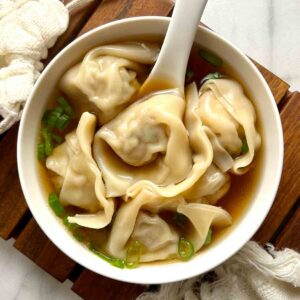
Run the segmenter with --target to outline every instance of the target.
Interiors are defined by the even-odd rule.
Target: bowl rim
[[[46,67],[35,84],[25,105],[19,128],[17,143],[17,159],[19,176],[23,192],[28,206],[38,224],[47,236],[60,250],[77,263],[92,271],[109,278],[126,282],[140,284],[160,284],[173,282],[190,278],[206,272],[221,264],[239,251],[254,234],[265,219],[274,201],[279,185],[282,172],[283,160],[283,154],[284,148],[282,127],[279,114],[277,108],[276,103],[270,89],[263,76],[249,58],[240,50],[230,42],[223,38],[218,34],[203,26],[199,25],[198,29],[203,31],[224,43],[241,56],[252,70],[262,84],[265,91],[271,103],[273,111],[272,112],[276,121],[276,130],[278,134],[277,142],[279,147],[278,149],[279,157],[277,174],[274,173],[272,189],[268,196],[269,202],[264,204],[263,211],[258,214],[259,221],[256,221],[255,226],[247,231],[237,242],[235,246],[230,249],[228,248],[223,253],[222,258],[210,263],[200,271],[196,268],[191,268],[189,272],[175,272],[168,278],[147,278],[143,278],[143,275],[138,273],[134,276],[126,276],[129,274],[123,271],[117,272],[116,268],[111,266],[112,271],[108,273],[101,273],[97,267],[93,265],[87,265],[84,259],[78,255],[74,255],[59,239],[51,233],[51,229],[47,228],[30,199],[30,194],[27,188],[26,180],[24,173],[22,159],[22,143],[24,132],[26,116],[33,98],[36,90],[47,75],[47,70],[51,69],[58,59],[66,53],[71,48],[85,39],[99,31],[112,26],[118,26],[125,23],[150,21],[157,22],[165,22],[169,23],[171,17],[147,16],[135,17],[119,20],[99,26],[77,38],[69,44],[56,55]],[[141,267],[134,270],[130,270],[131,272],[140,269]]]

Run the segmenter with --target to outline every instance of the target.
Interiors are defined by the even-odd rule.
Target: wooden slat
[[[300,157],[299,153],[300,145],[300,93],[296,92],[292,96],[281,112],[281,117],[284,134],[285,150],[283,172],[279,189],[274,203],[266,219],[254,237],[255,240],[264,244],[269,241],[277,230],[287,214],[296,202],[300,194]]]
[[[137,285],[125,283],[107,278],[87,270],[84,270],[71,289],[84,299],[93,300],[116,300],[114,299],[123,300],[131,300],[136,299],[136,297],[144,291],[145,291],[146,287],[141,285]]]
[[[277,76],[272,73],[268,70],[258,63],[252,60],[253,62],[262,74],[263,75],[271,90],[275,99],[276,103],[279,104],[280,102],[286,94],[290,86],[284,81]]]
[[[38,265],[50,274],[60,281],[64,281],[68,276],[74,267],[75,267],[76,263],[59,250],[47,237],[42,231],[39,227],[35,220],[32,218],[17,239],[14,245],[18,250],[28,257]]]
[[[16,125],[8,131],[0,143],[0,216],[0,236],[5,239],[8,239],[17,225],[28,209],[19,183],[16,158],[16,145],[18,129],[18,125]]]
[[[116,20],[130,17],[139,16],[152,15],[167,16],[172,9],[174,4],[171,0],[112,0],[103,0],[79,34],[82,34],[103,24]]]
[[[286,248],[286,247],[294,249],[298,251],[300,251],[300,208],[298,204],[298,207],[284,228],[278,237],[275,242],[276,247],[279,248]]]

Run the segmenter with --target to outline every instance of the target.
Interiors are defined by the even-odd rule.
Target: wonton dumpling
[[[123,203],[117,212],[112,228],[107,245],[107,250],[111,255],[122,258],[125,258],[126,252],[126,247],[128,242],[132,236],[133,232],[138,230],[136,221],[141,210],[150,212],[156,214],[164,210],[182,213],[189,219],[192,225],[191,235],[188,237],[193,244],[196,251],[200,249],[203,245],[209,229],[212,226],[227,226],[231,224],[231,216],[224,210],[222,208],[200,203],[186,203],[182,196],[178,196],[171,198],[164,198],[154,192],[147,190],[142,190],[137,196],[127,203]],[[170,249],[176,249],[172,246],[155,251],[155,252],[148,256],[149,262],[151,256],[151,261],[159,260],[166,255],[172,256]],[[168,233],[168,237],[164,239],[173,241],[172,234],[172,230],[170,227],[170,231],[165,229]],[[151,237],[147,242],[147,235],[143,238],[143,243],[150,244]],[[177,253],[177,248],[175,254]]]
[[[228,153],[232,158],[232,171],[237,174],[243,174],[252,161],[254,157],[255,150],[260,146],[261,139],[255,127],[256,116],[254,108],[251,102],[246,96],[241,85],[233,79],[217,79],[215,80],[209,80],[204,83],[199,92],[198,112],[203,124],[209,128],[211,137],[214,141],[213,144],[218,147],[219,154],[218,159],[213,161],[224,171],[228,166]],[[242,140],[245,136],[249,150],[246,154],[241,154]],[[223,151],[224,165],[222,162],[221,151]],[[216,144],[216,139],[220,143]]]
[[[177,232],[165,221],[157,214],[152,214],[144,212],[140,212],[138,215],[133,232],[131,238],[138,241],[146,248],[146,252],[143,252],[141,256],[141,261],[144,262],[156,260],[162,260],[177,256],[176,255],[178,246],[179,236]]]
[[[96,123],[96,117],[89,113],[84,113],[81,117],[77,129],[66,136],[66,141],[54,149],[53,154],[47,158],[46,163],[47,168],[56,173],[61,182],[59,198],[61,202],[64,206],[71,205],[87,210],[90,214],[82,214],[72,217],[68,217],[69,222],[78,224],[85,227],[101,229],[110,223],[114,210],[114,201],[111,199],[106,199],[104,194],[105,190],[102,178],[101,173],[92,157],[91,150],[91,145],[93,140]]]
[[[133,184],[143,181],[148,188],[151,184],[163,186],[172,185],[184,180],[192,169],[192,154],[189,145],[187,132],[182,121],[185,103],[183,99],[174,94],[165,94],[161,95],[155,95],[146,100],[138,102],[133,104],[121,113],[113,120],[103,126],[96,134],[94,142],[94,156],[97,163],[102,172],[106,187],[107,197],[121,196],[126,195],[128,187],[134,188]]]
[[[187,201],[206,202],[213,205],[227,193],[230,187],[230,176],[226,173],[221,172],[213,163],[207,170],[203,176],[193,186],[193,187],[184,193],[184,196]]]
[[[169,94],[152,97],[152,101],[156,100],[160,112],[162,123],[166,121],[166,128],[174,128],[178,137],[171,143],[172,134],[169,129],[169,138],[165,158],[170,157],[163,165],[164,160],[158,159],[149,164],[145,165],[140,169],[136,169],[130,168],[122,172],[115,167],[121,165],[116,162],[116,157],[111,157],[108,161],[106,156],[109,151],[108,147],[104,148],[105,143],[99,143],[96,138],[94,145],[94,154],[99,166],[102,170],[106,185],[115,184],[116,188],[120,188],[123,184],[123,188],[120,192],[126,193],[126,198],[133,198],[145,189],[151,190],[163,197],[174,197],[191,188],[201,177],[206,171],[211,164],[213,159],[213,150],[197,112],[198,95],[195,83],[189,87],[187,91],[187,102],[191,104],[187,106],[184,119],[186,129],[182,129],[181,122],[177,121],[178,125],[174,127],[175,118],[169,114],[175,110],[177,104],[186,102],[177,96]],[[182,178],[173,175],[182,169],[183,162],[189,160],[185,168],[185,172],[182,172]],[[142,128],[146,118],[143,116],[138,128]],[[120,114],[120,124],[124,124],[123,114]],[[135,176],[132,181],[132,172],[137,172],[139,176]],[[117,183],[116,178],[116,173],[121,175]],[[178,135],[178,129],[186,134]],[[116,137],[116,135],[107,134],[107,137]],[[109,166],[110,172],[103,170]],[[188,135],[188,141],[186,147],[186,135]],[[121,130],[122,126],[120,126],[119,137],[121,134]],[[183,151],[184,147],[190,148]],[[150,157],[145,154],[145,157]],[[137,117],[139,120],[139,113]]]
[[[123,43],[101,46],[93,49],[87,53],[82,61],[68,70],[63,76],[59,84],[60,88],[69,98],[79,112],[89,111],[97,113],[101,124],[111,119],[133,100],[135,95],[140,87],[140,82],[146,75],[146,68],[141,64],[154,64],[160,48],[156,44],[131,42],[133,43]]]

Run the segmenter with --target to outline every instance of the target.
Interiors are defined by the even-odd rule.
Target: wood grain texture
[[[300,251],[300,207],[299,202],[298,206],[291,217],[278,237],[275,242],[275,246],[278,248],[287,248],[285,247],[291,248],[297,251]],[[299,201],[300,203],[300,198]]]
[[[55,55],[75,38],[83,26],[87,21],[93,12],[102,0],[94,0],[94,1],[88,4],[87,6],[80,10],[76,11],[70,15],[69,25],[66,31],[59,37],[54,46],[50,49],[49,50],[48,56],[44,63],[46,65],[53,59]],[[63,2],[66,4],[72,0],[67,0]]]
[[[141,292],[145,291],[146,287],[141,285],[136,285],[122,282],[110,279],[99,275],[90,271],[85,270],[76,281],[71,289],[84,299],[93,300],[117,300],[134,300]]]
[[[111,0],[103,0],[91,17],[80,32],[82,34],[88,31],[106,23],[116,20],[130,17],[139,16],[151,16],[149,15],[167,16],[172,9],[174,4],[171,0]]]
[[[28,257],[38,265],[50,274],[60,281],[64,281],[68,276],[74,267],[75,267],[76,263],[60,251],[47,237],[42,231],[34,219],[32,218],[17,239],[14,245],[18,250]]]
[[[277,76],[272,73],[268,70],[258,63],[252,60],[252,61],[256,66],[263,76],[268,84],[277,104],[279,104],[287,92],[290,86],[284,81]]]
[[[295,92],[281,112],[281,118],[283,127],[285,150],[283,170],[281,181],[277,195],[273,205],[266,219],[254,237],[254,240],[258,241],[263,244],[271,240],[274,234],[278,229],[285,217],[296,202],[300,195],[300,157],[299,153],[300,145],[300,93]]]
[[[8,131],[0,143],[0,206],[0,236],[5,239],[8,239],[17,225],[28,209],[25,201],[23,195],[20,185],[18,176],[16,156],[16,146],[18,129],[18,125],[16,125]]]

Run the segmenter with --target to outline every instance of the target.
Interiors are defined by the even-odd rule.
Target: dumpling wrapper
[[[105,189],[100,170],[92,157],[91,150],[91,145],[93,140],[96,124],[96,116],[86,112],[81,117],[78,126],[76,130],[66,135],[66,141],[54,149],[53,154],[46,159],[46,167],[57,174],[61,183],[59,197],[63,206],[72,205],[87,210],[89,214],[78,214],[72,217],[68,217],[68,221],[85,227],[98,229],[107,226],[111,221],[114,210],[114,203],[113,199],[105,199]]]
[[[230,180],[231,182],[230,176],[226,173],[221,172],[213,163],[207,170],[204,174],[190,189],[183,193],[185,200],[189,202],[193,201],[196,202],[200,202],[215,205],[217,201],[223,197],[228,191],[230,187]]]
[[[130,239],[139,241],[142,245],[143,252],[141,257],[141,261],[144,262],[158,260],[162,260],[169,259],[176,256],[178,246],[179,236],[175,229],[173,228],[157,214],[153,214],[140,211],[137,217],[134,229]],[[146,248],[146,252],[144,249]]]
[[[148,190],[144,190],[137,195],[137,196],[127,203],[123,203],[117,212],[112,227],[107,246],[107,252],[116,257],[125,258],[127,244],[133,234],[134,230],[138,230],[136,226],[137,217],[141,210],[148,211],[156,214],[164,210],[179,212],[185,215],[190,221],[192,225],[192,229],[189,238],[193,244],[196,252],[198,251],[204,244],[208,231],[211,226],[229,226],[232,222],[231,216],[224,210],[222,208],[200,203],[186,203],[182,196],[178,196],[171,198],[164,198]],[[169,252],[169,248],[167,247],[148,255],[150,256],[141,257],[141,261],[146,261],[146,257],[150,260],[153,261],[175,256],[177,253],[177,248],[171,248],[175,251],[173,254]],[[172,230],[170,227],[169,236],[166,240],[173,240],[172,235]],[[149,244],[151,242],[143,240],[143,243]]]
[[[256,117],[255,110],[251,102],[245,95],[242,87],[237,81],[230,79],[213,79],[205,82],[199,92],[198,112],[202,122],[206,126],[210,129],[209,136],[215,149],[214,153],[216,158],[213,162],[223,171],[227,171],[230,164],[229,154],[232,158],[231,165],[232,172],[236,174],[242,174],[246,172],[248,167],[253,160],[256,148],[257,150],[261,143],[261,138],[255,127]],[[242,141],[243,134],[245,136],[249,151],[241,155]]]
[[[137,102],[133,104],[121,113],[113,120],[106,124],[96,133],[93,151],[95,159],[102,172],[106,187],[107,197],[112,197],[127,195],[129,190],[141,189],[145,186],[151,188],[152,184],[163,186],[173,185],[185,179],[192,168],[192,155],[189,144],[188,135],[182,120],[185,104],[184,100],[175,94],[163,94],[161,95],[155,95],[144,101]]]
[[[134,100],[134,97],[140,87],[140,81],[143,81],[147,73],[143,64],[153,64],[155,61],[159,52],[159,48],[156,44],[131,42],[129,43],[123,43],[101,46],[91,50],[87,53],[82,61],[71,68],[64,74],[59,83],[60,89],[66,94],[73,105],[80,114],[85,111],[93,112],[98,114],[100,125],[110,120]]]

